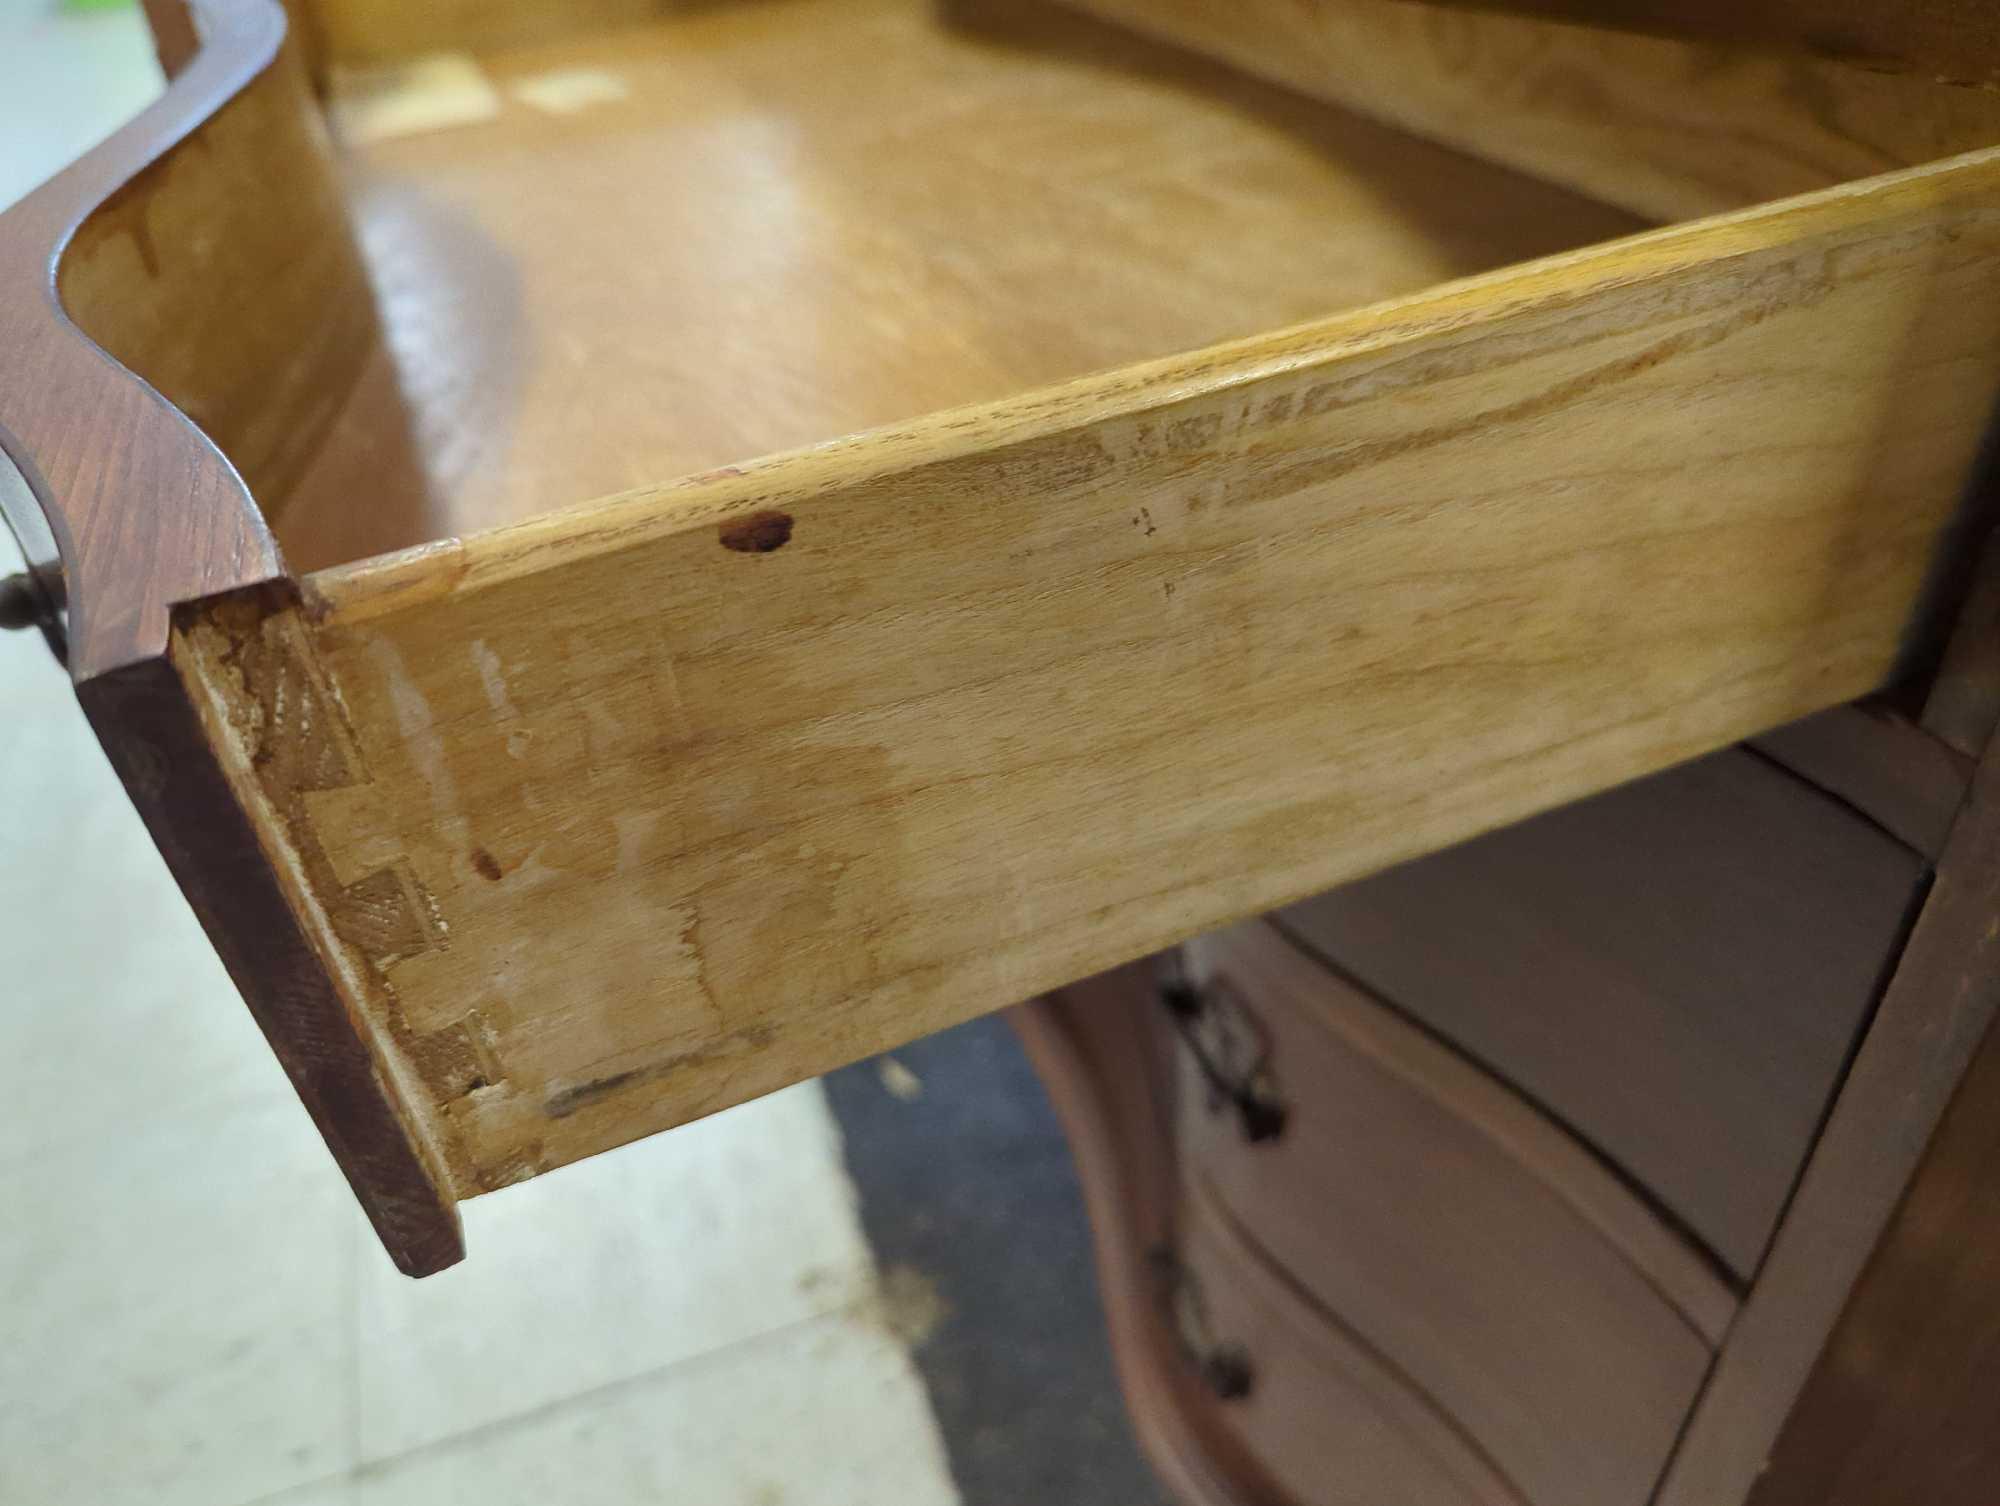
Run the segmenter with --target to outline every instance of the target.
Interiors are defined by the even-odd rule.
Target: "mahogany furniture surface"
[[[1985,1454],[1925,1447],[1977,1431],[1988,1266],[1948,1240],[1984,1228],[1971,1177],[1990,1127],[1972,1051],[1987,1026],[2000,570],[1984,552],[2000,338],[2000,94],[1935,81],[1993,78],[1992,29],[1963,3],[1553,8],[1656,37],[1399,0],[1087,0],[1083,8],[881,0],[448,6],[214,0],[152,9],[172,83],[153,110],[0,218],[0,445],[26,485],[3,495],[33,569],[21,588],[187,896],[398,1265],[422,1275],[461,1257],[455,1203],[1037,993],[1022,1026],[1059,1095],[1090,1187],[1111,1322],[1143,1435],[1190,1501],[1733,1502],[1865,1495],[1905,1471],[1963,1495]]]

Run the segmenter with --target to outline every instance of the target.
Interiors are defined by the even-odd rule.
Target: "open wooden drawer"
[[[221,1],[160,19],[174,82],[155,108],[0,219],[0,440],[27,486],[8,516],[36,565],[35,601],[114,764],[395,1258],[419,1275],[460,1255],[454,1203],[1921,673],[1951,614],[1965,493],[2000,378],[2000,156],[1984,149],[1846,184],[1839,179],[2000,138],[2000,100],[1815,65],[1816,93],[1748,65],[1699,98],[1736,112],[1728,170],[1686,133],[1627,129],[1693,53],[1581,32],[1609,81],[1594,114],[1558,92],[1491,122],[1481,161],[1061,9],[820,0],[694,9],[309,5],[292,39],[267,0]],[[1378,39],[1347,98],[1409,80],[1407,125],[1465,141],[1483,82],[1449,70],[1400,4],[1328,8]],[[313,84],[345,97],[441,127],[333,148]],[[1865,144],[1815,104],[1905,98]],[[1640,222],[1804,188],[1805,195],[1639,235]],[[442,47],[476,59],[355,76]]]

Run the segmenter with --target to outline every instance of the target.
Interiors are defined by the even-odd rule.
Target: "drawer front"
[[[1232,1217],[1314,1300],[1420,1388],[1537,1506],[1642,1506],[1664,1464],[1730,1312],[1729,1295],[1602,1166],[1498,1083],[1314,963],[1264,922],[1255,922],[1191,942],[1187,958],[1203,1011],[1183,1058],[1178,1127],[1188,1178],[1209,1188]],[[1261,1114],[1244,1112],[1246,1092],[1263,1104]]]
[[[1525,1506],[1522,1498],[1450,1421],[1351,1334],[1299,1296],[1244,1237],[1210,1196],[1194,1191],[1181,1202],[1172,1299],[1191,1361],[1223,1365],[1244,1389],[1241,1394],[1216,1403],[1215,1416],[1297,1506]]]
[[[1924,862],[1874,827],[1756,755],[1735,748],[1341,888],[1278,913],[1281,926],[1316,953],[1485,1062],[1628,1171],[1745,1279],[1753,1275],[1923,880]]]

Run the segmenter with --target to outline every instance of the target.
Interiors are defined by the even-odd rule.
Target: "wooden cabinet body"
[[[1925,859],[1783,768],[1740,748],[1676,769],[1280,911],[1283,928],[1328,962],[1489,1065],[1573,1129],[1652,1195],[1741,1280],[1752,1278],[1923,889]]]
[[[1818,34],[1791,4],[1691,42],[1375,0],[1213,7],[1192,0],[927,6],[914,0],[402,7],[362,0],[155,5],[170,87],[150,111],[0,217],[0,489],[31,568],[8,601],[46,630],[135,803],[395,1260],[416,1275],[461,1258],[456,1203],[1267,911],[1405,1020],[1389,1033],[1494,1110],[1473,1124],[1349,1041],[1304,1055],[1404,1129],[1340,1184],[1359,1209],[1426,1136],[1467,1187],[1522,1218],[1514,1305],[1562,1270],[1616,1357],[1572,1440],[1547,1421],[1586,1381],[1588,1345],[1504,1311],[1462,1352],[1419,1327],[1468,1292],[1449,1250],[1394,1260],[1390,1215],[1333,1285],[1313,1228],[1252,1229],[1261,1164],[1198,1118],[1161,1130],[1220,1168],[1187,1202],[1209,1264],[1275,1240],[1324,1283],[1218,1292],[1218,1309],[1282,1334],[1295,1301],[1340,1308],[1394,1276],[1409,1327],[1355,1327],[1287,1363],[1357,1395],[1386,1365],[1396,1400],[1352,1436],[1474,1499],[1637,1500],[1670,1451],[1661,1506],[1741,1499],[1985,1022],[1985,995],[1936,980],[1982,934],[1954,877],[1986,839],[1960,798],[2000,708],[1981,461],[2000,370],[2000,96],[1934,84],[1940,36],[1961,25],[1965,76],[1992,81],[1991,31],[1951,4],[1905,38],[1857,25],[1848,51],[1921,70],[1896,77],[1731,49]],[[1651,848],[1660,922],[1536,844],[1605,822]],[[1252,1457],[1292,1426],[1257,1411],[1197,1460]],[[1494,1347],[1536,1355],[1536,1386],[1509,1387]],[[1687,27],[1620,0],[1619,25]],[[1547,924],[1573,936],[1559,959],[1533,952]]]
[[[1184,1059],[1173,1142],[1183,1173],[1307,1299],[1306,1307],[1346,1330],[1469,1438],[1523,1499],[1559,1506],[1647,1501],[1735,1306],[1732,1291],[1654,1228],[1651,1211],[1560,1134],[1451,1055],[1254,922],[1188,944],[1188,967],[1205,1009],[1236,1014],[1236,1029],[1268,1035],[1266,1079],[1286,1112],[1282,1134],[1254,1141]],[[1228,1279],[1213,1271],[1202,1288],[1216,1294]]]

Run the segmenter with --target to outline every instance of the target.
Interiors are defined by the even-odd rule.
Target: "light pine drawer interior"
[[[1643,221],[1578,194],[1286,91],[1051,3],[936,5],[924,0],[780,0],[734,5],[480,53],[466,61],[492,92],[491,115],[351,145],[347,188],[382,307],[387,348],[352,398],[352,414],[277,518],[280,537],[299,568],[336,563],[1026,390],[1415,291],[1443,280],[1630,233]],[[394,60],[334,76],[335,129],[387,95],[414,108],[451,89]],[[536,107],[538,83],[595,78],[604,96],[568,115]],[[389,380],[408,398],[409,452],[383,446]],[[369,502],[354,505],[356,468],[367,467]]]
[[[1345,83],[1311,97],[1062,7],[854,0],[421,8],[337,0],[295,6],[209,0],[167,45],[183,68],[156,110],[0,220],[0,351],[30,351],[35,379],[9,385],[0,425],[34,477],[77,690],[176,874],[399,1261],[420,1272],[457,1257],[455,1203],[1868,694],[1905,672],[2000,378],[2000,165],[1992,119],[1908,85],[1912,128],[1865,139],[1799,102],[1851,96],[1827,75],[1656,68],[1615,41],[1594,50],[1613,99],[1728,95],[1731,171],[1673,130],[1634,140],[1622,102],[1596,141],[1558,90],[1468,129],[1478,70],[1438,94],[1435,38],[1360,0],[1367,66],[1416,102],[1399,112]],[[1601,164],[1611,144],[1645,168],[1614,192]]]

